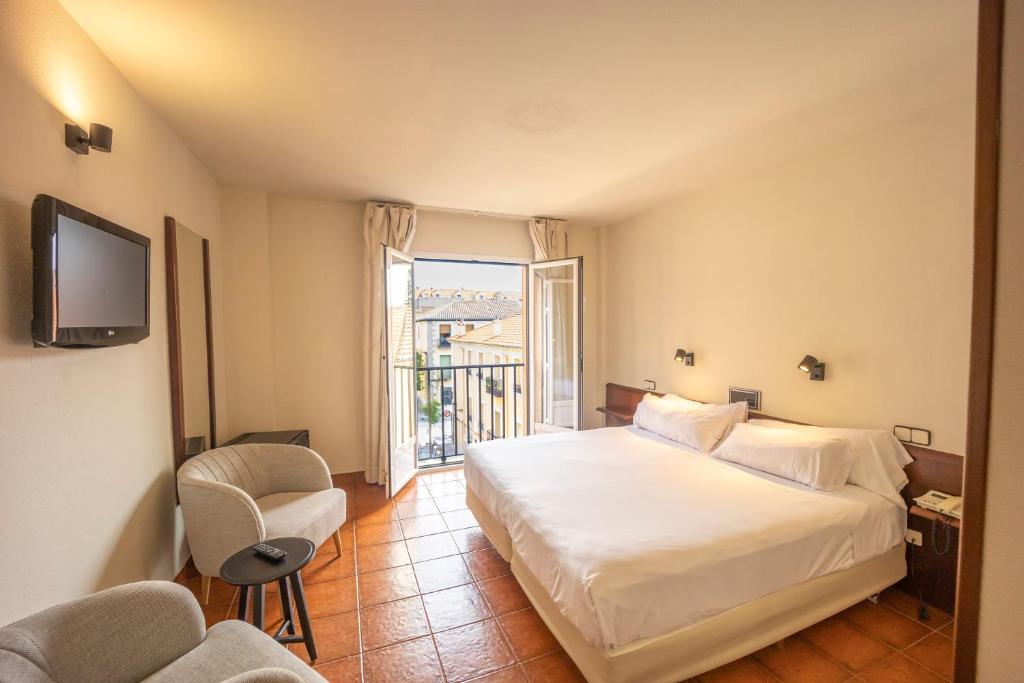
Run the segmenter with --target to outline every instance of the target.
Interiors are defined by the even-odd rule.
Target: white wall
[[[729,385],[762,389],[764,413],[820,424],[890,428],[897,423],[932,429],[935,448],[956,453],[964,451],[969,334],[973,182],[973,99],[965,96],[772,167],[680,198],[604,231],[604,379],[638,387],[647,378],[658,380],[658,388],[702,400],[724,401]],[[827,362],[827,381],[811,383],[795,366],[805,353]],[[696,366],[687,368],[672,360],[677,346],[696,353]]]
[[[416,256],[426,257],[430,256],[481,257],[497,260],[513,260],[517,262],[528,262],[533,260],[533,249],[526,221],[481,215],[425,210],[418,210],[417,215],[417,226],[410,251]]]
[[[225,256],[226,346],[232,351],[228,359],[227,380],[232,402],[227,430],[232,434],[250,431],[309,428],[312,447],[324,457],[333,473],[363,470],[362,418],[364,405],[362,385],[362,205],[281,197],[254,190],[226,188],[222,192]]]
[[[978,653],[978,680],[984,683],[1005,683],[1024,680],[1024,657],[1020,651],[1024,636],[1024,592],[1019,575],[1024,564],[1024,545],[1020,526],[1021,492],[1024,488],[1024,424],[1020,413],[1024,400],[1024,272],[1021,266],[1024,255],[1024,148],[1024,66],[1018,56],[1024,53],[1024,5],[1007,1],[1005,19],[1000,197],[992,394],[985,529]]]
[[[265,192],[224,187],[221,192],[221,204],[223,237],[224,309],[225,347],[231,351],[226,360],[227,393],[232,397],[229,418],[223,421],[225,432],[229,438],[246,431],[265,431],[276,423],[273,363],[273,329],[271,305],[269,199]]]
[[[0,585],[6,587],[0,605],[1,624],[55,603],[119,583],[149,578],[172,578],[181,564],[181,528],[175,510],[166,323],[163,217],[170,214],[213,243],[215,333],[220,337],[220,222],[216,182],[161,119],[152,112],[55,0],[0,2],[0,117],[5,133],[0,165],[0,282],[5,295],[0,311],[0,530]],[[33,349],[30,337],[31,301],[30,204],[37,193],[52,194],[151,237],[151,336],[139,344],[100,350]],[[63,124],[70,119],[86,126],[93,120],[113,127],[113,153],[77,156],[63,146]],[[218,344],[214,354],[223,381],[222,345]],[[227,393],[221,392],[219,409],[224,414]]]
[[[335,473],[363,470],[363,411],[367,403],[363,392],[362,205],[272,197],[270,202],[272,299],[274,315],[274,378],[278,428],[310,426],[313,447],[323,453]]]

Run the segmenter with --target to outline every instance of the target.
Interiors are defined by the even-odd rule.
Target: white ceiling
[[[976,4],[965,0],[632,0],[131,0],[63,0],[63,5],[222,182],[335,199],[394,199],[425,205],[604,222],[634,213],[652,202],[774,160],[971,90]]]

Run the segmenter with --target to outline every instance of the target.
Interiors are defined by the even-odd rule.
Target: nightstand
[[[956,594],[960,520],[939,514],[912,504],[908,512],[908,529],[919,531],[923,538],[923,546],[907,545],[908,570],[912,563],[913,576],[925,602],[951,614],[954,614]],[[916,595],[909,576],[900,583],[901,588],[910,595]],[[933,523],[935,528],[933,545]]]

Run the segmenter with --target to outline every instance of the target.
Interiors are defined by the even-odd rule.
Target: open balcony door
[[[582,257],[532,263],[528,270],[529,286],[528,290],[530,406],[530,433],[539,433],[578,430],[582,428],[583,357],[582,352]]]
[[[384,247],[384,288],[387,382],[389,414],[389,446],[387,476],[387,494],[390,498],[403,488],[416,473],[416,433],[414,319],[415,295],[412,257],[388,247]]]

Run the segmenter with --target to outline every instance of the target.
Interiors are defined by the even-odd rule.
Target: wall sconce
[[[100,151],[110,153],[112,146],[112,129],[101,124],[91,123],[88,136],[82,128],[74,124],[65,124],[65,145],[79,155],[87,155],[90,148]]]
[[[683,348],[678,348],[675,353],[674,359],[676,362],[680,362],[687,366],[694,366],[694,352],[686,352]]]
[[[817,358],[811,355],[805,355],[797,367],[802,371],[809,374],[809,379],[813,381],[823,381],[825,378],[825,363],[819,362]]]

